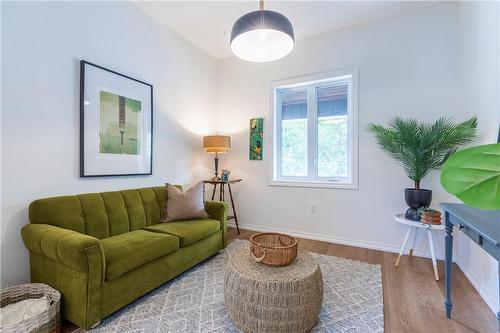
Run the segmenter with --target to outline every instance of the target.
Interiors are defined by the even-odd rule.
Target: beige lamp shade
[[[207,153],[225,153],[229,151],[231,147],[231,139],[229,136],[215,135],[211,135],[209,136],[204,136],[203,139],[203,147]]]

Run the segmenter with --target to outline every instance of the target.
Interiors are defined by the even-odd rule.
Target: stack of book
[[[436,210],[430,209],[426,209],[422,211],[421,218],[421,222],[427,224],[440,225],[441,223],[441,212]]]

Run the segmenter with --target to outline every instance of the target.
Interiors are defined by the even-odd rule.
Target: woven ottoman
[[[231,257],[225,276],[224,292],[226,309],[233,322],[245,333],[280,332],[286,333],[299,332],[307,332],[315,325],[321,308],[323,296],[323,283],[321,271],[317,263],[311,255],[299,250],[297,257],[293,263],[284,267],[273,267],[255,262],[251,257],[248,248],[244,248],[235,252]]]

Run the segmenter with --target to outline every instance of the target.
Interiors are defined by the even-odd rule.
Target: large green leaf
[[[445,164],[441,174],[441,183],[445,190],[454,195],[470,206],[481,209],[492,210],[500,210],[500,143],[469,148],[455,153],[449,158]]]

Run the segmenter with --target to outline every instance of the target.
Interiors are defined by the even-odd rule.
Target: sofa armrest
[[[99,239],[81,233],[47,224],[30,224],[23,227],[21,232],[24,243],[32,255],[31,262],[31,277],[33,282],[42,282],[50,285],[61,292],[64,305],[62,309],[64,317],[82,327],[87,328],[98,322],[101,318],[101,303],[102,285],[104,281],[105,263],[104,250]]]
[[[211,218],[221,221],[221,228],[223,236],[223,248],[227,247],[227,218],[228,206],[225,202],[213,201],[205,201],[205,207],[206,211]]]
[[[28,250],[47,257],[77,270],[91,273],[91,267],[96,265],[101,267],[95,267],[100,275],[105,271],[105,262],[104,251],[100,241],[97,238],[70,230],[46,224],[28,224],[22,228],[21,232],[24,243]],[[98,276],[101,280],[103,276]]]

